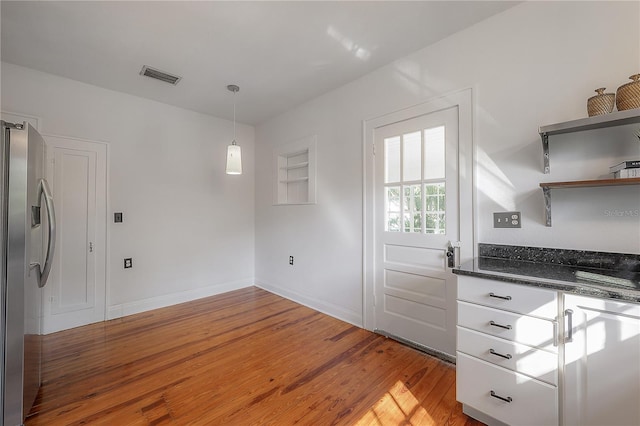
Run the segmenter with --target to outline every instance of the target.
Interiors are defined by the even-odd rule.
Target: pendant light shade
[[[231,175],[242,174],[241,153],[241,147],[234,141],[227,148],[226,173]]]
[[[241,148],[236,142],[236,113],[235,94],[239,91],[239,87],[236,85],[228,85],[227,88],[230,91],[234,93],[234,113],[233,118],[234,132],[233,141],[227,148],[226,174],[237,175],[242,174],[241,152]]]

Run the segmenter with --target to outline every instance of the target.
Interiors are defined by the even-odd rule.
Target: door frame
[[[104,316],[103,321],[106,321],[108,317],[108,308],[110,305],[110,224],[108,211],[110,211],[110,143],[103,141],[92,140],[62,135],[46,133],[41,133],[45,141],[45,161],[48,161],[51,149],[51,144],[47,138],[54,138],[66,140],[72,143],[83,145],[89,144],[92,145],[104,146],[105,152],[104,189],[105,193],[104,198],[104,211],[96,210],[96,215],[104,215],[104,229],[96,228],[96,233],[101,232],[104,236],[104,256],[101,260],[103,267],[101,268],[104,272]],[[45,330],[45,317],[43,308],[43,313],[41,326],[42,334],[49,334],[59,330]],[[53,171],[48,164],[45,164],[45,175],[49,178],[48,172]],[[50,302],[44,298],[50,296],[49,292],[45,292],[45,296],[43,296],[43,305]],[[66,147],[70,150],[74,147]],[[95,268],[98,269],[98,261]]]
[[[440,110],[457,106],[459,111],[458,124],[459,128],[458,133],[459,215],[459,234],[464,246],[464,250],[459,250],[457,264],[472,260],[476,250],[474,225],[475,221],[475,170],[473,166],[475,161],[475,146],[473,138],[473,102],[472,89],[469,88],[435,97],[423,103],[394,112],[363,121],[363,250],[363,289],[362,308],[363,328],[374,331],[375,325],[374,293],[375,275],[375,222],[376,218],[374,190],[375,182],[375,129],[388,125]]]

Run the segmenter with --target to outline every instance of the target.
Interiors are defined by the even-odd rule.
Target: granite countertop
[[[551,289],[588,296],[640,303],[640,264],[635,263],[635,255],[600,254],[604,262],[594,263],[592,254],[597,252],[579,252],[564,250],[560,258],[557,249],[528,248],[507,246],[480,244],[479,249],[480,256],[453,270],[455,274],[473,276]],[[614,256],[617,261],[611,263],[609,258]],[[544,256],[540,255],[544,250]],[[627,261],[631,258],[632,262]]]

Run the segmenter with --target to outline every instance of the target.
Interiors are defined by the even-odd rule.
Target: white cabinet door
[[[565,425],[599,426],[604,425],[640,425],[640,305],[571,295],[565,295],[565,370],[564,403],[563,408]]]

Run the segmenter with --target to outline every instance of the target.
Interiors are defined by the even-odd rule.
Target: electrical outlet
[[[123,213],[121,212],[115,212],[114,215],[114,223],[122,223],[123,221]]]
[[[512,212],[493,212],[494,224],[494,228],[521,228],[521,213],[516,211]]]
[[[124,267],[125,269],[132,268],[132,258],[125,258],[124,261]]]
[[[293,265],[294,263],[294,258],[293,256],[289,256],[289,265]]]

